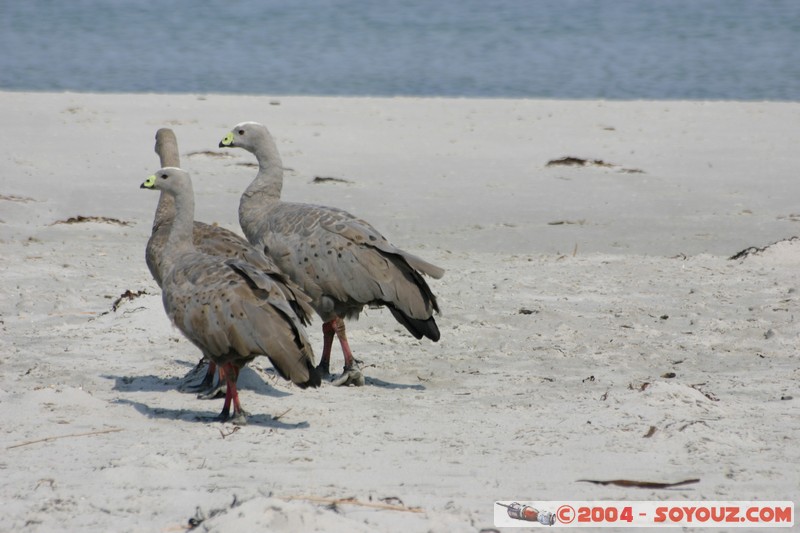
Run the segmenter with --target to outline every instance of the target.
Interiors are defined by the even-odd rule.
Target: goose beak
[[[220,141],[219,146],[219,148],[229,147],[233,147],[233,134],[234,133],[230,132]]]
[[[156,181],[156,176],[154,175],[150,175],[140,186],[140,188],[147,189],[153,189]]]

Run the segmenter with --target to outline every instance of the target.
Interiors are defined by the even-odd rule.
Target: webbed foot
[[[358,365],[355,363],[349,368],[345,368],[340,376],[332,381],[333,386],[363,386],[365,383],[365,379]]]
[[[246,417],[250,414],[247,412],[242,410],[242,411],[233,414],[232,416],[224,411],[217,416],[215,420],[222,423],[229,422],[237,426],[243,426],[247,425],[247,421]]]

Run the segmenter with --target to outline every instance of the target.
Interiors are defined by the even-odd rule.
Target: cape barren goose
[[[444,270],[394,246],[367,222],[339,209],[314,205],[281,201],[283,174],[282,161],[272,136],[264,125],[252,122],[237,124],[219,143],[219,147],[240,147],[254,154],[259,164],[259,173],[242,195],[239,208],[239,219],[242,230],[249,241],[272,258],[280,268],[312,298],[312,305],[323,321],[324,344],[319,369],[329,375],[330,354],[334,335],[338,337],[344,356],[344,373],[334,383],[338,385],[363,385],[364,378],[353,356],[346,337],[344,319],[357,317],[364,306],[385,306],[406,329],[418,339],[424,336],[437,342],[441,335],[432,314],[439,311],[435,296],[424,279],[423,274],[439,279],[444,274]]]
[[[162,252],[162,300],[167,314],[179,330],[211,360],[217,365],[226,382],[227,390],[220,420],[228,420],[233,405],[233,423],[246,424],[246,416],[239,401],[236,383],[240,369],[259,355],[268,356],[279,375],[303,388],[320,386],[320,376],[314,365],[313,352],[302,325],[311,311],[307,299],[303,294],[291,295],[294,299],[287,299],[286,286],[267,274],[254,263],[234,258],[230,259],[201,252],[193,245],[194,218],[194,195],[189,174],[181,169],[169,167],[161,169],[147,179],[140,187],[161,191],[170,196],[174,204],[175,214]]]
[[[147,266],[157,284],[161,287],[165,268],[162,264],[164,247],[175,213],[174,201],[170,195],[161,192],[152,227],[152,232],[147,244],[145,256]],[[170,128],[160,128],[156,133],[155,151],[159,158],[161,167],[180,167],[180,159],[176,136]],[[230,237],[245,241],[233,233],[227,230],[199,222],[194,222],[193,242],[197,248],[207,253],[214,253],[204,244],[209,243],[214,250],[221,239],[226,239]],[[187,382],[180,389],[194,392],[203,392],[209,395],[215,395],[217,391],[213,384],[217,366],[211,361],[203,357],[194,369],[186,377],[190,379],[206,367],[205,377],[199,384],[193,385]]]
[[[282,290],[290,300],[295,300],[294,293],[300,293],[300,289],[281,273],[273,262],[255,249],[246,239],[227,229],[197,221],[193,221],[192,242],[199,252],[227,258],[236,258],[247,261],[256,266],[275,279],[276,283],[283,284]],[[175,216],[175,204],[172,196],[162,191],[159,200],[150,237],[146,249],[146,263],[155,281],[161,287],[163,278],[171,265],[164,265],[164,249],[171,226]],[[181,167],[176,136],[170,128],[160,128],[156,134],[155,152],[159,157],[162,167]],[[197,385],[184,385],[182,389],[195,392],[202,392],[201,397],[215,397],[224,385],[224,380],[220,379],[218,388],[213,386],[216,372],[216,364],[205,356],[189,375],[194,376],[208,363],[204,379]]]

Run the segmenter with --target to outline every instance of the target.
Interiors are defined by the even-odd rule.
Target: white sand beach
[[[800,500],[800,266],[800,207],[800,103],[650,102],[36,93],[0,92],[0,274],[0,451],[0,531],[183,531],[195,524],[197,531],[492,531],[495,500],[793,500]],[[446,269],[443,279],[429,281],[442,309],[440,342],[416,341],[384,310],[369,310],[347,328],[354,355],[364,361],[365,387],[300,389],[278,378],[264,357],[242,371],[240,395],[251,416],[244,428],[212,421],[223,400],[201,400],[176,388],[201,355],[168,321],[143,257],[158,195],[138,187],[159,165],[153,148],[156,129],[169,126],[177,135],[183,167],[193,174],[198,219],[238,232],[238,198],[256,173],[253,156],[242,150],[220,150],[216,144],[238,121],[264,122],[275,137],[287,168],[283,198],[340,207],[369,221],[395,244]],[[697,481],[671,490],[596,484],[584,480]],[[318,358],[323,342],[318,318],[308,330]],[[547,164],[566,157],[581,158],[587,165]],[[729,257],[749,247],[768,247],[735,260]],[[335,345],[331,367],[341,370],[341,353]]]

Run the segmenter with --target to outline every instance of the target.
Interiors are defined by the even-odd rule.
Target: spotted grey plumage
[[[307,297],[299,292],[295,293],[278,279],[264,270],[266,259],[256,250],[252,250],[245,259],[220,257],[199,251],[193,243],[194,218],[194,196],[189,175],[181,169],[169,167],[161,169],[144,183],[141,187],[159,190],[173,198],[175,212],[162,253],[161,264],[163,304],[169,317],[182,333],[219,367],[227,387],[225,403],[220,418],[227,419],[232,404],[236,423],[245,423],[245,414],[240,405],[236,383],[240,369],[259,355],[268,357],[279,374],[303,388],[320,384],[319,374],[314,365],[313,352],[303,326],[312,310]]]
[[[289,301],[293,302],[301,291],[288,277],[284,276],[270,259],[257,251],[246,239],[235,233],[222,227],[193,220],[192,242],[199,252],[227,258],[237,258],[249,262],[274,279]],[[175,214],[175,204],[172,196],[161,191],[152,227],[152,232],[147,244],[145,256],[147,265],[156,283],[161,287],[163,278],[170,265],[164,265],[164,249]],[[156,134],[155,152],[159,156],[161,167],[180,167],[180,159],[176,136],[171,128],[160,128]],[[213,383],[216,372],[216,366],[213,361],[204,355],[190,376],[202,371],[204,365],[208,364],[203,380],[197,385],[184,384],[183,388],[188,391],[201,392],[203,397],[214,397],[219,390]],[[225,383],[220,378],[220,388]]]
[[[234,127],[220,143],[220,147],[240,147],[254,154],[259,164],[259,173],[242,195],[239,208],[240,225],[248,240],[272,258],[280,268],[312,298],[312,305],[323,320],[324,345],[319,368],[328,374],[330,353],[334,335],[339,337],[345,360],[345,372],[337,384],[363,384],[364,378],[352,356],[345,333],[344,319],[358,316],[364,306],[386,306],[405,328],[418,339],[424,337],[438,342],[440,333],[433,316],[439,309],[436,298],[422,275],[440,278],[445,273],[442,269],[416,256],[394,246],[369,223],[340,209],[322,206],[281,201],[283,174],[282,161],[274,140],[264,125],[246,121]]]

